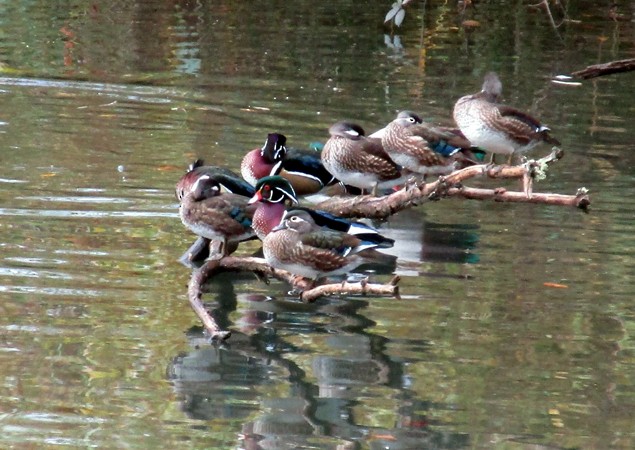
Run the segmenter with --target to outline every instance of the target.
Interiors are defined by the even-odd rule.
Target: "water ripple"
[[[151,211],[88,211],[66,210],[44,210],[28,209],[6,208],[0,208],[0,215],[9,216],[31,216],[38,217],[87,218],[117,218],[121,217],[128,218],[156,218],[160,217],[169,218],[177,218],[179,214],[175,212],[171,213]]]
[[[95,196],[91,197],[69,196],[60,197],[58,196],[24,196],[20,197],[16,197],[16,200],[36,200],[48,202],[73,203],[85,203],[108,204],[113,203],[124,204],[128,204],[132,203],[131,199],[108,197],[97,197]]]
[[[37,278],[57,279],[66,280],[71,280],[74,278],[69,275],[57,272],[47,271],[41,271],[25,269],[0,267],[0,276],[11,276],[16,277]]]
[[[103,291],[66,288],[50,288],[35,286],[0,286],[0,292],[23,294],[42,294],[60,296],[94,297],[93,298],[105,296],[107,294]]]

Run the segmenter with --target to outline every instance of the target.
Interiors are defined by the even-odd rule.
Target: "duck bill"
[[[252,204],[262,200],[263,199],[262,195],[260,191],[258,191],[249,199],[248,204]]]
[[[285,223],[286,222],[282,221],[280,223],[273,228],[272,227],[271,232],[273,232],[283,230],[286,228]]]

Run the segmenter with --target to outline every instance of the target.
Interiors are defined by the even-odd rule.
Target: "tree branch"
[[[571,73],[573,77],[584,79],[588,79],[611,74],[631,71],[635,70],[635,58],[631,59],[618,60],[600,64],[591,65],[581,70]]]
[[[399,298],[398,283],[399,277],[395,276],[388,284],[377,284],[369,283],[365,280],[359,283],[337,283],[315,286],[312,280],[294,275],[287,271],[271,268],[264,259],[252,257],[240,257],[228,256],[221,259],[208,260],[198,269],[193,271],[188,287],[188,299],[195,313],[199,317],[212,340],[224,340],[230,337],[231,333],[221,329],[205,308],[201,299],[203,291],[202,287],[207,280],[218,273],[230,271],[252,271],[265,280],[269,278],[275,278],[290,284],[299,291],[301,300],[308,303],[313,302],[321,296],[336,294],[346,294],[392,296]]]
[[[342,217],[386,219],[397,212],[430,200],[437,200],[443,197],[454,196],[481,200],[492,199],[499,201],[524,202],[563,205],[573,205],[585,209],[591,204],[585,190],[582,198],[577,194],[573,196],[550,194],[533,194],[533,181],[543,179],[548,165],[563,158],[564,153],[561,149],[554,147],[549,155],[537,160],[531,160],[516,166],[481,164],[458,170],[431,183],[410,182],[402,189],[389,195],[381,197],[365,196],[335,196],[313,207],[324,210]],[[523,179],[524,193],[509,191],[505,189],[481,189],[479,195],[468,195],[471,190],[462,186],[463,181],[482,176],[490,178]],[[520,200],[521,195],[533,200]]]
[[[343,217],[358,217],[385,218],[397,212],[423,202],[453,196],[471,199],[559,205],[564,206],[574,206],[586,210],[590,204],[586,189],[581,187],[575,195],[568,195],[533,192],[533,181],[543,179],[548,165],[560,159],[564,155],[562,150],[554,148],[552,153],[541,159],[528,161],[518,166],[474,165],[442,177],[432,183],[410,182],[402,189],[384,197],[363,196],[333,197],[326,201],[315,206]],[[365,281],[358,283],[338,283],[315,286],[314,281],[280,270],[271,268],[263,258],[227,256],[219,259],[209,259],[198,269],[193,271],[188,287],[188,299],[192,307],[212,339],[223,340],[230,336],[230,331],[223,331],[209,314],[201,301],[202,287],[207,280],[220,272],[233,271],[252,271],[265,281],[269,278],[276,278],[291,285],[300,292],[299,297],[305,302],[312,302],[323,295],[342,294],[374,295],[399,297],[398,282],[400,278],[394,277],[388,284],[372,284]],[[489,189],[466,187],[463,182],[470,179],[483,176],[496,179],[502,178],[523,179],[523,192],[508,191],[504,188]],[[210,254],[215,255],[214,251],[210,248]]]

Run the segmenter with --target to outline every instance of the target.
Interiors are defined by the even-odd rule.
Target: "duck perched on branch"
[[[477,93],[461,97],[454,106],[453,115],[456,124],[471,144],[492,153],[492,160],[494,154],[503,154],[508,155],[508,164],[512,161],[514,155],[524,153],[542,142],[554,145],[561,145],[559,141],[550,135],[550,129],[532,116],[515,108],[499,103],[502,92],[502,84],[495,72],[490,72],[485,76],[481,91]]]
[[[450,130],[446,130],[424,122],[416,113],[409,111],[401,111],[396,118],[386,126],[382,134],[381,142],[385,150],[394,162],[412,172],[424,175],[439,175],[451,173],[462,161],[463,165],[476,163],[467,157],[465,153],[471,154],[471,143],[463,136]]]
[[[297,195],[304,195],[316,193],[326,186],[338,182],[322,164],[319,151],[313,150],[303,150],[292,148],[287,148],[285,136],[279,133],[269,133],[262,148],[250,151],[244,157],[241,164],[241,174],[246,181],[255,186],[259,179],[272,175],[280,175],[291,183]]]
[[[362,127],[350,122],[342,121],[334,124],[329,128],[330,137],[322,151],[321,158],[325,168],[343,183],[365,190],[371,190],[375,195],[378,189],[389,189],[402,183],[406,180],[402,174],[400,166],[393,161],[383,148],[381,139],[366,137]]]
[[[263,253],[268,264],[273,268],[282,269],[297,275],[314,280],[330,276],[346,274],[352,271],[364,262],[363,251],[375,248],[380,244],[347,233],[322,227],[316,224],[309,212],[302,210],[291,209],[285,213],[281,222],[263,241]]]

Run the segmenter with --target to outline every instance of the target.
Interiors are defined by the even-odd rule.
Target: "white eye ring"
[[[292,216],[289,220],[293,222],[298,222],[302,220],[300,217],[296,216]]]

